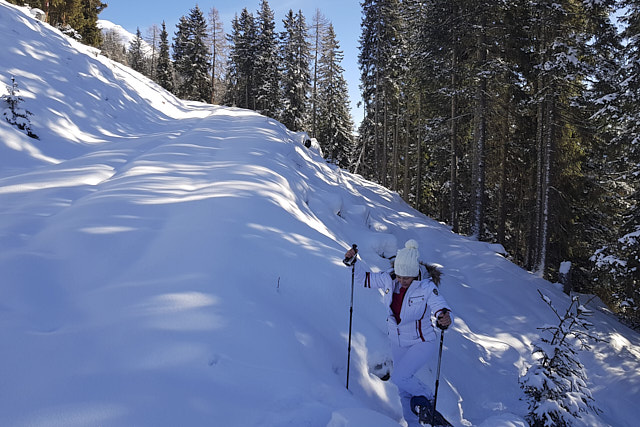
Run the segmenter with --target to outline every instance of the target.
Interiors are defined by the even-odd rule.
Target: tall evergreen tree
[[[344,57],[337,40],[332,24],[329,25],[321,43],[321,53],[318,63],[317,81],[318,97],[318,113],[317,138],[322,148],[325,158],[343,168],[349,168],[352,159],[354,146],[353,135],[353,122],[349,111],[348,92],[347,83],[343,76],[344,70],[341,64]]]
[[[281,122],[290,129],[296,131],[308,130],[308,103],[310,88],[310,47],[307,38],[307,26],[301,10],[296,14],[290,9],[288,14],[284,21],[284,31],[281,35],[281,43],[283,67],[282,80],[283,92],[283,109],[281,117]]]
[[[173,66],[175,74],[174,77],[174,93],[178,96],[185,97],[183,90],[185,77],[183,76],[183,72],[188,72],[190,67],[189,48],[190,43],[188,37],[189,31],[189,23],[186,17],[182,16],[176,26],[177,30],[174,36],[172,46]]]
[[[232,31],[229,37],[230,51],[228,69],[228,79],[225,103],[228,105],[236,106],[241,108],[256,109],[256,70],[255,65],[258,59],[258,28],[254,17],[245,7],[241,13],[240,17],[234,17],[232,24]]]
[[[136,34],[130,43],[127,56],[129,66],[134,70],[143,74],[148,74],[146,61],[145,54],[143,47],[143,41],[140,29],[137,28]]]
[[[181,98],[209,103],[211,94],[209,73],[208,48],[205,41],[207,37],[207,23],[201,10],[197,6],[190,11],[189,17],[181,17],[177,27],[177,31],[174,38],[173,51],[174,65],[178,78],[177,93]]]
[[[165,22],[163,20],[160,35],[159,50],[155,76],[157,82],[165,89],[172,92],[174,89],[174,83],[172,65],[170,58],[170,52],[168,39],[168,35]]]
[[[98,15],[107,7],[107,3],[103,3],[99,0],[82,0],[81,5],[81,18],[79,23],[76,28],[82,37],[83,43],[96,47],[100,45],[102,41],[102,31],[97,27]]]
[[[256,91],[257,111],[266,116],[277,118],[281,109],[280,79],[278,43],[273,12],[269,6],[267,0],[262,0],[258,14],[257,25],[258,29],[257,42],[256,62],[254,66],[256,70]]]
[[[227,35],[227,39],[229,47],[229,55],[227,59],[225,82],[226,82],[223,100],[223,104],[230,106],[238,106],[239,96],[238,84],[240,77],[240,57],[236,52],[236,46],[241,33],[241,30],[239,26],[239,19],[237,15],[235,15],[231,22],[231,33]]]
[[[311,100],[311,136],[316,138],[317,134],[318,109],[319,109],[318,100],[318,71],[323,41],[328,30],[329,22],[319,9],[316,9],[311,26],[312,50],[312,60],[313,66]]]

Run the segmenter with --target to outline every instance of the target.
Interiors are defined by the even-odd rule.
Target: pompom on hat
[[[418,259],[419,255],[418,248],[418,244],[415,240],[411,239],[405,243],[405,248],[398,250],[394,263],[394,271],[397,276],[408,277],[417,277],[419,274],[419,263]]]

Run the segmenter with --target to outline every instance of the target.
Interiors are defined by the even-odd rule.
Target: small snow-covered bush
[[[540,328],[544,335],[534,345],[533,353],[537,360],[519,380],[529,405],[528,421],[532,427],[552,426],[557,427],[574,426],[581,413],[591,411],[595,413],[599,412],[594,403],[591,393],[586,384],[586,374],[577,354],[578,349],[590,349],[588,342],[599,339],[588,334],[588,329],[591,325],[585,318],[592,313],[580,304],[579,297],[574,296],[565,314],[561,315],[555,308],[549,298],[538,291],[543,299],[553,311],[560,323],[556,326],[551,325]]]
[[[7,108],[4,108],[1,113],[5,120],[12,125],[16,126],[20,129],[26,131],[27,135],[35,139],[39,139],[37,135],[32,131],[29,117],[32,113],[20,107],[20,103],[24,101],[18,94],[18,85],[13,76],[11,78],[12,82],[12,86],[7,86],[8,94],[0,96],[0,101],[7,103]]]

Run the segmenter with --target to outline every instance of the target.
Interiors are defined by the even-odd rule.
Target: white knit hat
[[[418,248],[418,244],[415,240],[411,239],[405,243],[405,248],[398,250],[394,263],[394,268],[396,276],[409,277],[417,277],[419,274],[419,263],[418,259],[419,255]]]

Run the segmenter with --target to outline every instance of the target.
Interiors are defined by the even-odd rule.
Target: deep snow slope
[[[351,243],[359,244],[361,260],[375,270],[389,267],[382,255],[390,255],[410,237],[419,241],[423,260],[443,266],[442,293],[455,310],[455,325],[446,333],[438,408],[457,426],[522,426],[526,411],[516,379],[531,361],[531,342],[539,336],[538,327],[556,320],[536,292],[541,289],[561,308],[569,302],[557,287],[515,266],[500,255],[501,247],[462,237],[407,206],[397,194],[325,163],[316,147],[304,148],[305,135],[288,131],[280,123],[250,111],[179,101],[139,74],[110,61],[0,0],[0,38],[9,42],[0,52],[0,94],[15,75],[38,141],[0,122],[0,317],[0,426],[393,426],[402,421],[396,387],[369,374],[370,369],[388,359],[384,308],[376,291],[355,289],[350,388],[345,388],[351,276],[340,260]],[[585,426],[635,426],[640,398],[640,338],[596,306],[594,333],[609,342],[595,343],[593,353],[581,352],[600,415],[585,414]],[[421,374],[428,383],[434,378],[427,368]]]

